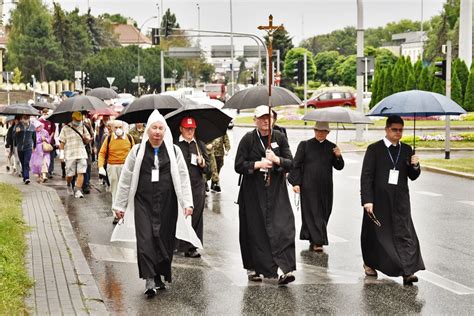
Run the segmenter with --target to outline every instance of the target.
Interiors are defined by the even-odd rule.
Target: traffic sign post
[[[113,83],[115,79],[115,77],[107,77],[107,80],[109,84],[110,88],[111,88]]]

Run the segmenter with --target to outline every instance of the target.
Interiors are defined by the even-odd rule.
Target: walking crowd
[[[221,192],[220,171],[230,150],[229,136],[224,135],[206,144],[198,138],[196,120],[190,116],[181,119],[178,137],[174,137],[164,117],[156,110],[150,115],[146,124],[138,123],[133,126],[105,115],[97,117],[79,112],[71,113],[71,123],[57,125],[46,120],[49,110],[44,109],[39,120],[25,115],[16,117],[8,122],[6,136],[7,170],[20,176],[25,184],[30,184],[30,173],[35,175],[38,183],[44,183],[54,176],[54,160],[57,156],[61,162],[62,176],[66,181],[67,191],[76,198],[82,198],[90,192],[92,169],[96,168],[101,182],[112,195],[111,213],[115,227],[110,241],[136,241],[139,277],[145,280],[145,293],[149,298],[167,286],[163,283],[172,281],[171,266],[174,252],[182,252],[188,258],[200,258],[203,245],[205,191]],[[294,193],[300,195],[302,223],[299,239],[308,241],[310,251],[322,252],[328,244],[327,228],[333,205],[333,170],[344,169],[344,161],[340,148],[327,139],[330,129],[328,123],[317,122],[314,127],[314,137],[300,142],[294,158],[288,144],[286,130],[275,125],[276,111],[270,116],[269,106],[261,105],[254,110],[255,128],[241,138],[236,152],[234,169],[239,175],[239,237],[242,260],[249,282],[261,282],[264,278],[277,279],[279,285],[287,285],[295,280],[296,261],[295,250],[295,221],[287,187],[291,183]],[[418,281],[415,272],[425,269],[418,240],[411,217],[408,181],[418,179],[421,171],[418,158],[409,146],[400,142],[404,124],[400,116],[389,116],[386,122],[385,137],[367,148],[361,174],[361,205],[364,211],[361,238],[364,273],[370,277],[377,277],[377,270],[389,276],[401,276],[405,285]]]

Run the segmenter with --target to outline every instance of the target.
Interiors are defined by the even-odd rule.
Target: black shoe
[[[195,250],[191,250],[187,252],[185,252],[185,257],[196,258],[200,258],[201,256],[201,254]]]
[[[25,179],[24,182],[25,185],[28,185],[30,183],[30,179]]]
[[[149,278],[147,279],[146,280],[146,289],[144,293],[147,297],[147,298],[151,298],[155,296],[156,294],[155,283],[153,278]]]
[[[278,280],[278,285],[287,285],[287,284],[292,282],[295,281],[295,278],[292,272],[288,272],[288,273],[281,275]]]
[[[47,178],[50,179],[54,178],[53,177],[53,175],[52,174],[48,174]]]
[[[416,275],[412,274],[413,275],[405,276],[403,278],[403,284],[406,285],[412,285],[413,283],[418,282],[418,279]]]
[[[215,185],[213,190],[216,192],[221,192],[221,189],[219,185],[217,184]]]
[[[158,290],[165,290],[166,288],[166,287],[165,283],[161,280],[161,276],[157,275],[159,276],[155,276],[154,281],[155,279],[155,289]]]
[[[7,173],[8,172],[10,171],[10,166],[6,166]]]
[[[248,279],[250,281],[257,282],[261,282],[263,281],[263,277],[261,275],[254,271],[250,271],[250,269],[247,273]]]
[[[206,181],[205,191],[208,192],[209,192],[209,187],[207,182]]]
[[[113,221],[113,225],[117,225],[119,221],[119,218],[115,217],[114,217]]]
[[[87,186],[82,188],[84,189],[82,190],[84,194],[90,194],[90,188]]]

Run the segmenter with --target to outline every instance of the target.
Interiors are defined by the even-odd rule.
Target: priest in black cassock
[[[207,154],[205,143],[195,138],[195,132],[197,127],[195,119],[191,117],[186,117],[181,120],[180,127],[180,136],[176,143],[182,152],[188,168],[192,191],[194,208],[193,210],[192,225],[202,243],[203,239],[203,213],[205,201],[205,180],[203,176],[210,173],[210,160]],[[185,257],[196,258],[200,258],[201,256],[196,247],[188,242],[178,241],[178,251],[184,252]]]
[[[425,269],[416,232],[412,221],[408,183],[407,179],[413,180],[417,179],[421,172],[418,158],[413,152],[410,146],[399,141],[402,136],[404,123],[401,117],[394,115],[387,118],[384,139],[370,145],[367,149],[363,163],[361,177],[361,196],[362,204],[365,210],[363,218],[361,237],[361,243],[365,274],[369,276],[377,276],[376,269],[389,276],[402,276],[404,284],[411,284],[418,281],[415,272]]]
[[[191,218],[185,219],[193,214],[193,203],[189,176],[185,160],[179,147],[173,144],[172,136],[164,118],[156,109],[149,117],[146,127],[146,131],[140,144],[135,145],[129,152],[120,176],[117,192],[112,205],[118,219],[122,219],[115,228],[110,241],[136,242],[139,277],[145,280],[145,293],[148,297],[152,297],[157,293],[157,289],[165,289],[164,280],[170,283],[172,279],[172,271],[171,266],[176,238],[187,241],[202,249],[202,245],[191,226]]]
[[[254,117],[256,129],[244,135],[238,146],[235,162],[235,171],[243,176],[238,199],[239,209],[240,246],[243,263],[250,281],[261,281],[263,276],[267,278],[277,278],[279,267],[283,272],[278,281],[281,286],[296,280],[292,272],[296,270],[295,249],[295,227],[293,213],[289,199],[285,175],[292,168],[292,155],[286,138],[282,133],[275,131],[271,134],[271,149],[267,148],[267,142],[270,131],[269,123],[271,119],[268,106],[263,105],[256,108]],[[266,180],[270,174],[270,181],[267,187]]]
[[[335,144],[326,139],[330,131],[328,122],[317,122],[314,127],[315,137],[309,140],[300,142],[294,160],[294,167],[288,179],[293,186],[294,193],[301,193],[301,207],[302,225],[300,233],[300,240],[310,240],[310,251],[323,252],[323,245],[328,245],[327,226],[332,209],[333,199],[333,168],[337,170],[342,170],[344,166],[344,161],[341,154],[340,148]]]

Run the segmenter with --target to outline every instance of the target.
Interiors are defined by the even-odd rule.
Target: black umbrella
[[[105,87],[98,87],[100,88],[95,88],[91,90],[87,93],[87,96],[93,96],[98,98],[102,100],[119,98],[118,97],[118,94],[113,89]]]
[[[163,116],[171,112],[180,108],[185,105],[184,101],[168,95],[154,95],[144,95],[139,98],[135,100],[127,106],[117,118],[128,123],[147,123],[148,118],[156,108]]]
[[[52,122],[59,123],[68,123],[72,121],[71,116],[73,112],[88,112],[94,110],[101,110],[109,107],[104,102],[96,97],[91,96],[87,96],[79,95],[67,99],[61,102],[47,119]]]
[[[172,133],[175,138],[179,137],[180,132],[179,127],[182,119],[186,117],[191,117],[195,119],[197,127],[196,130],[196,138],[206,143],[211,141],[226,134],[227,127],[232,118],[220,110],[211,105],[187,103],[181,108],[170,113],[165,116],[168,125]]]
[[[56,110],[56,106],[51,103],[47,102],[37,102],[31,106],[33,106],[35,108],[40,110],[45,108],[54,110],[55,108]]]
[[[271,95],[270,100],[271,104],[269,104],[269,92],[267,86],[257,86],[239,91],[235,94],[225,103],[224,108],[243,109],[249,109],[254,108],[260,105],[278,106],[285,105],[298,105],[303,102],[292,92],[284,88],[276,86],[272,86]]]
[[[4,108],[0,109],[0,114],[3,115],[29,115],[38,116],[40,115],[39,111],[32,107],[31,105],[27,104],[12,104],[14,105],[5,106]]]

